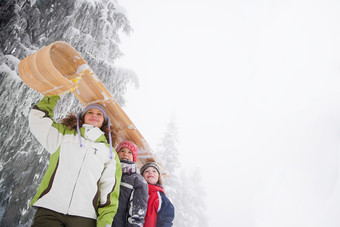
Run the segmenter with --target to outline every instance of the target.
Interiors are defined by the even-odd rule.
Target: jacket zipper
[[[68,208],[67,214],[68,214],[70,209],[71,205],[74,195],[75,189],[77,185],[79,179],[80,173],[82,169],[87,153],[87,149],[83,158],[81,166],[78,172],[77,178],[75,184],[73,188],[71,197],[70,202]]]

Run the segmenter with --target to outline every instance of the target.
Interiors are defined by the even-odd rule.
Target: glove
[[[68,93],[64,93],[59,95],[60,99],[63,99],[66,95]]]

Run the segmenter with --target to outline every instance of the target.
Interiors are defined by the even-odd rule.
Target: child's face
[[[134,162],[133,161],[133,154],[131,150],[127,148],[123,147],[118,153],[118,155],[120,160],[124,159],[130,161]]]
[[[143,176],[144,178],[147,182],[148,183],[153,185],[157,183],[158,181],[159,175],[157,170],[153,167],[149,167],[143,172]]]
[[[100,110],[96,108],[91,108],[93,109],[88,110],[85,115],[84,118],[84,123],[87,124],[92,125],[99,128],[101,127],[104,121],[104,116],[101,110]]]

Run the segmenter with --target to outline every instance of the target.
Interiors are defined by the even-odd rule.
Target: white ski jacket
[[[121,175],[121,164],[115,151],[111,160],[110,157],[110,151],[104,133],[98,128],[91,125],[84,124],[80,129],[83,145],[80,147],[79,137],[75,129],[70,130],[64,125],[54,122],[53,118],[53,110],[60,96],[52,96],[50,97],[44,97],[31,111],[29,117],[29,122],[30,130],[44,147],[51,154],[49,166],[37,192],[31,203],[33,206],[46,208],[60,213],[90,218],[97,219],[97,226],[102,226],[111,225],[114,216],[117,210]]]

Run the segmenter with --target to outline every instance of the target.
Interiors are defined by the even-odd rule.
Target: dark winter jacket
[[[147,212],[145,218],[145,222],[144,227],[171,227],[174,217],[174,206],[166,196],[162,187],[155,185],[148,184],[149,191],[148,193],[149,195]]]
[[[144,222],[144,218],[147,210],[148,190],[147,183],[141,175],[137,172],[137,168],[136,163],[125,160],[121,160],[123,174],[121,180],[119,200],[119,206],[116,214],[113,221],[112,227],[142,227]]]

